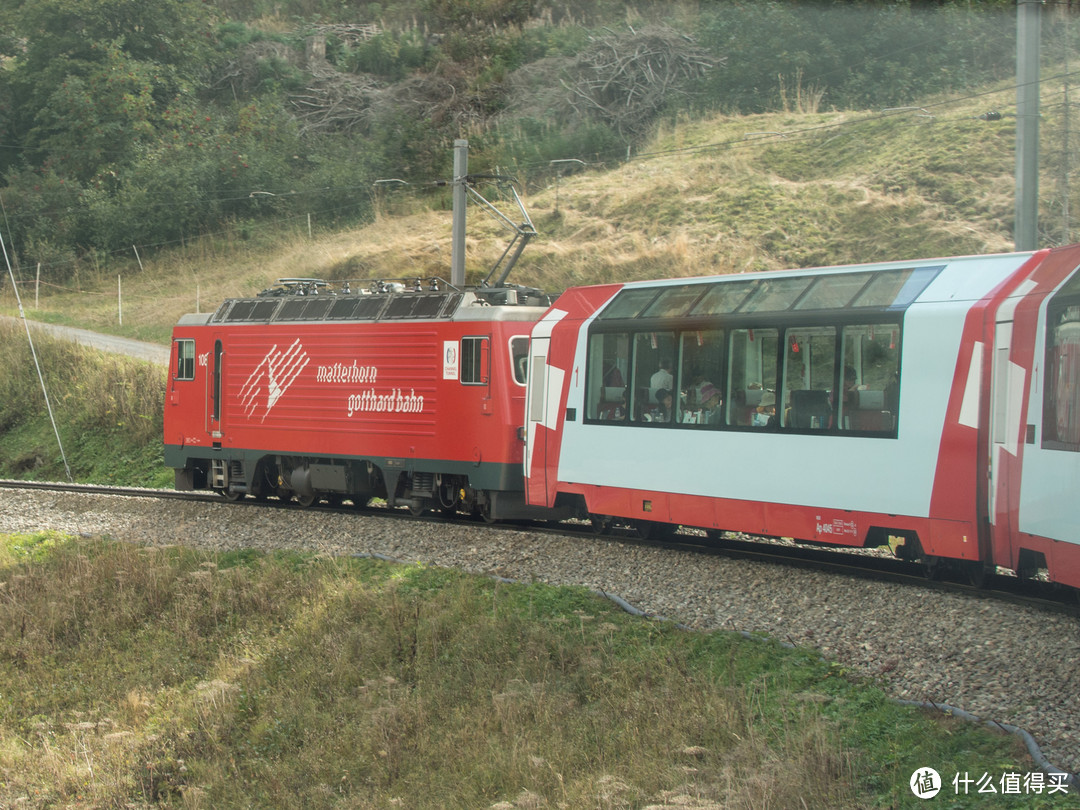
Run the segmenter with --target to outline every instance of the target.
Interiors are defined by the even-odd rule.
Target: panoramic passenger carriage
[[[600,523],[614,518],[646,528],[672,524],[858,546],[890,544],[902,556],[928,561],[950,560],[976,577],[995,564],[1026,574],[1045,567],[1053,580],[1080,587],[1080,522],[1075,502],[1080,474],[1080,245],[1050,251],[585,287],[565,292],[532,331],[527,409],[526,490],[532,504],[578,507]]]
[[[213,314],[185,315],[174,329],[173,362],[165,403],[165,463],[175,469],[177,489],[214,489],[233,499],[244,495],[295,498],[305,506],[320,498],[364,503],[377,496],[414,509],[473,509],[490,518],[527,515],[522,489],[523,446],[519,434],[524,408],[526,357],[529,328],[544,311],[547,299],[517,303],[517,290],[433,291],[381,285],[375,293],[331,293],[325,282],[292,278],[270,294],[226,301]]]

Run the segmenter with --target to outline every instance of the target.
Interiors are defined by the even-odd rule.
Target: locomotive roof
[[[519,305],[515,290],[505,288],[492,302],[482,293],[458,290],[437,291],[367,292],[344,294],[325,293],[273,295],[228,299],[210,316],[198,320],[206,323],[351,322],[438,320],[451,321],[536,320],[539,314],[546,310],[546,299],[534,306],[529,298]]]

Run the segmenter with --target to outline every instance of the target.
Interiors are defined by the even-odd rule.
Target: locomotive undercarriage
[[[340,460],[281,455],[259,455],[240,453],[234,456],[208,459],[190,459],[186,467],[176,471],[176,488],[180,490],[213,489],[232,502],[244,498],[292,500],[305,507],[321,501],[337,504],[349,501],[358,506],[365,506],[374,499],[383,498],[389,507],[405,507],[415,515],[430,512],[472,514],[489,521],[523,519],[551,519],[571,516],[569,509],[553,510],[530,506],[525,502],[523,490],[476,488],[467,474],[406,469],[405,462],[387,459],[382,467],[369,460]]]

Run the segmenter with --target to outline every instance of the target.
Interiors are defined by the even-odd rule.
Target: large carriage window
[[[587,392],[587,418],[608,421],[625,421],[628,413],[627,393],[629,346],[629,336],[624,333],[610,334],[593,334],[589,340]]]
[[[1055,300],[1048,311],[1047,357],[1046,364],[1046,391],[1044,399],[1043,446],[1049,449],[1080,451],[1080,302],[1061,306]],[[1075,289],[1079,273],[1069,284]],[[1059,295],[1070,292],[1067,286]]]
[[[634,341],[632,387],[630,394],[629,410],[633,421],[660,422],[671,421],[672,403],[666,398],[671,397],[674,384],[674,334],[670,332],[647,332],[635,334]]]
[[[193,380],[195,367],[195,341],[188,339],[180,339],[175,341],[176,347],[176,363],[174,380]]]
[[[816,430],[832,428],[833,406],[833,394],[835,383],[836,328],[831,327],[807,327],[785,330],[785,353],[783,397],[781,403],[780,424],[785,427]]]
[[[761,427],[773,426],[775,422],[777,377],[778,331],[774,329],[733,329],[730,336],[730,358],[727,381],[727,424]],[[703,401],[712,391],[701,391],[706,385],[700,385],[693,388],[699,400]]]
[[[884,433],[894,433],[896,426],[896,416],[898,412],[900,339],[899,323],[844,326],[842,334],[842,349],[844,361],[843,395],[839,403],[839,428],[843,430]]]
[[[715,329],[683,332],[679,341],[677,421],[687,424],[709,424],[718,425],[726,423],[723,408],[724,355],[726,350],[723,331]]]

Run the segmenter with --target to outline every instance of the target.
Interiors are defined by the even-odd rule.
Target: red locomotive
[[[325,281],[286,278],[278,288],[253,298],[228,300],[212,314],[184,316],[174,330],[172,371],[165,406],[165,462],[175,469],[177,489],[213,489],[232,499],[242,496],[294,498],[305,506],[320,498],[364,503],[376,496],[417,511],[432,508],[474,510],[492,519],[528,516],[522,489],[523,446],[518,431],[524,407],[527,337],[533,323],[545,310],[547,299],[514,288],[469,291],[427,289],[419,280],[409,285],[380,283],[370,290],[331,293]]]

